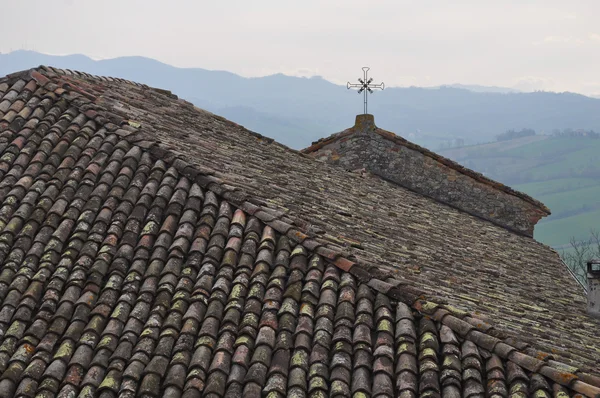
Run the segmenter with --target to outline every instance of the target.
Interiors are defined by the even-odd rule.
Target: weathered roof
[[[373,132],[390,141],[398,145],[417,151],[430,158],[478,181],[502,191],[520,198],[538,207],[549,215],[551,214],[550,209],[538,200],[522,192],[514,190],[510,187],[489,178],[480,173],[465,167],[460,164],[405,139],[399,136],[394,133],[375,126]],[[333,142],[341,140],[346,137],[355,133],[361,128],[354,126],[340,132],[335,133],[328,137],[320,139],[312,143],[309,147],[302,150],[303,153],[312,153]]]
[[[190,396],[288,395],[425,396],[507,396],[509,391],[539,396],[581,393],[592,396],[600,393],[597,333],[600,322],[585,315],[583,293],[554,252],[545,246],[376,178],[358,176],[313,160],[162,91],[116,79],[96,78],[82,74],[41,68],[0,79],[0,395],[85,396],[147,395]]]
[[[550,214],[548,209],[532,199],[519,194],[478,174],[423,149],[377,127],[374,122],[374,116],[369,114],[356,115],[356,124],[351,128],[303,151],[318,160],[327,162],[350,171],[372,173],[386,180],[464,212],[494,223],[513,232],[533,237],[535,224],[542,218]]]

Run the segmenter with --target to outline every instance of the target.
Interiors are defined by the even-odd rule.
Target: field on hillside
[[[560,251],[568,247],[571,237],[581,240],[589,238],[591,228],[600,230],[600,139],[581,137],[534,136],[507,141],[444,150],[439,153],[482,173],[487,176],[528,194],[544,203],[550,208],[552,215],[540,221],[535,230],[536,239],[555,248]]]

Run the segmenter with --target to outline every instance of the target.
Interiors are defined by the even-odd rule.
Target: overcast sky
[[[0,53],[23,48],[51,54],[84,54],[98,58],[110,58],[127,55],[143,55],[177,66],[229,71],[245,76],[262,76],[275,73],[306,76],[319,75],[338,84],[356,80],[362,74],[360,67],[368,65],[376,82],[384,81],[388,86],[428,86],[456,83],[503,86],[526,90],[571,91],[600,96],[600,0],[452,0],[380,0],[302,0],[213,0],[209,1],[177,0],[30,0],[26,1],[0,0],[3,17],[0,22]]]

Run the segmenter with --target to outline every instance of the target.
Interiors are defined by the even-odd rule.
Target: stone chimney
[[[375,124],[373,115],[363,114],[357,116],[353,127],[316,142],[302,151],[316,158],[345,168],[351,171],[364,169],[391,182],[483,219],[490,221],[505,228],[532,237],[535,224],[542,218],[550,214],[549,209],[541,203],[525,194],[516,191],[402,138],[391,132],[378,128]]]
[[[591,316],[600,318],[600,259],[596,259],[588,261],[587,266],[588,292],[588,312]]]

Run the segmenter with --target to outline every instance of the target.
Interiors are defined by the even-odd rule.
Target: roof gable
[[[390,132],[375,126],[373,114],[356,115],[356,122],[354,126],[341,132],[320,140],[302,151],[317,159],[337,165],[351,171],[368,171],[382,178],[440,202],[518,233],[532,237],[535,224],[542,218],[550,214],[549,209],[541,203],[527,195],[510,188],[404,139]]]
[[[476,396],[490,382],[501,392],[509,388],[551,394],[552,381],[593,396],[596,380],[584,372],[552,361],[569,359],[561,352],[546,357],[474,316],[432,302],[429,298],[447,299],[386,270],[358,263],[358,255],[331,244],[333,237],[322,233],[310,238],[293,219],[297,213],[273,209],[270,201],[236,191],[245,174],[227,182],[229,161],[217,170],[191,164],[203,158],[173,156],[186,150],[177,135],[206,129],[221,139],[187,140],[205,148],[195,156],[217,152],[217,158],[205,158],[209,166],[240,144],[223,138],[233,130],[262,149],[281,148],[218,117],[197,111],[190,105],[141,86],[90,80],[68,87],[49,71],[46,75],[26,74],[0,86],[1,170],[0,245],[4,265],[0,277],[2,343],[0,347],[0,389],[31,395],[38,392],[91,395],[97,392],[151,393],[161,382],[171,395],[203,391],[206,396],[258,391],[286,394],[352,392],[379,394],[457,393],[461,382]],[[593,370],[594,348],[592,338],[588,348],[563,351]],[[301,186],[291,168],[286,180],[276,173],[263,182]],[[500,315],[510,331],[522,327],[507,310]],[[532,332],[536,345],[563,341]],[[370,242],[352,242],[348,243],[375,255]],[[578,334],[583,337],[597,326],[589,319]],[[161,142],[150,141],[153,128],[160,128]],[[531,304],[526,314],[547,308]],[[341,172],[326,168],[333,180]],[[417,204],[430,203],[413,194]],[[365,180],[370,187],[386,183]],[[308,341],[322,345],[313,350]],[[513,236],[516,245],[524,237]],[[417,370],[417,363],[430,364]]]

